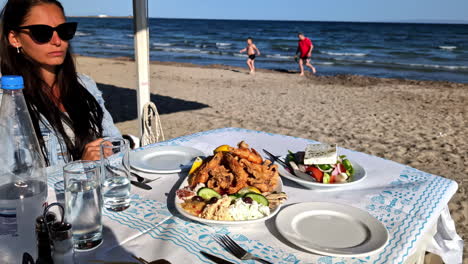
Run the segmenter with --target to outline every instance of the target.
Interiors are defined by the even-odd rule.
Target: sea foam
[[[359,56],[357,57],[367,56],[367,54],[365,53],[358,53],[342,52],[334,52],[320,51],[320,53],[335,56]]]

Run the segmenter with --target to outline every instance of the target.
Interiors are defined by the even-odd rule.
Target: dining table
[[[242,247],[255,255],[272,263],[319,263],[323,264],[392,263],[422,263],[426,251],[431,251],[441,256],[448,263],[461,263],[463,242],[457,234],[448,209],[448,203],[458,187],[455,181],[410,167],[387,159],[339,147],[338,154],[345,155],[362,166],[368,175],[361,183],[337,189],[309,189],[300,185],[293,181],[283,178],[283,191],[289,196],[283,205],[283,209],[294,204],[308,202],[329,202],[343,204],[364,210],[381,222],[388,231],[388,243],[379,251],[374,254],[354,257],[335,257],[314,254],[290,242],[280,234],[274,217],[262,222],[246,225],[208,225],[187,219],[176,210],[175,199],[175,192],[187,176],[187,172],[158,175],[159,179],[149,183],[153,190],[146,190],[131,186],[131,206],[124,211],[116,212],[103,209],[103,243],[96,248],[86,251],[75,251],[77,263],[131,262],[138,263],[131,255],[140,257],[148,261],[164,259],[172,263],[213,263],[201,254],[201,250],[234,263],[256,263],[251,260],[243,261],[238,259],[223,248],[213,239],[214,235],[228,235]],[[276,155],[283,155],[290,151],[303,151],[308,144],[318,143],[313,140],[239,128],[228,127],[191,134],[149,145],[133,150],[135,152],[151,149],[157,150],[160,146],[188,146],[198,149],[207,156],[212,155],[215,147],[226,144],[233,146],[243,140],[256,150],[266,149]],[[50,167],[48,170],[49,202],[64,201],[63,193],[56,191],[63,187],[63,175],[61,167]],[[155,177],[144,172],[137,172],[142,176]],[[333,226],[323,226],[323,228],[333,228]],[[259,151],[264,158],[268,157]]]

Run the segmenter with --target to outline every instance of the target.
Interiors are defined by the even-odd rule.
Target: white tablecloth
[[[457,186],[456,182],[378,157],[345,149],[339,149],[340,154],[346,155],[363,166],[369,175],[361,184],[338,191],[329,191],[309,190],[283,178],[284,190],[289,197],[285,205],[309,201],[327,201],[348,204],[368,211],[385,225],[390,235],[389,242],[383,250],[373,255],[359,258],[341,258],[315,255],[300,249],[286,241],[278,232],[275,225],[274,218],[260,224],[238,227],[208,226],[185,220],[174,209],[174,191],[186,175],[182,174],[162,175],[161,179],[150,184],[154,189],[148,192],[132,186],[133,200],[130,208],[122,212],[104,211],[104,243],[97,249],[77,254],[81,264],[93,259],[112,261],[132,260],[131,254],[150,260],[163,258],[174,263],[209,263],[199,252],[202,250],[236,263],[255,263],[246,261],[240,262],[211,239],[211,234],[228,234],[244,247],[256,255],[276,263],[320,263],[324,264],[361,263],[401,263],[414,252],[417,244],[427,230],[436,223],[451,197],[456,192]],[[224,128],[186,136],[149,146],[144,148],[156,148],[161,145],[185,145],[199,149],[209,155],[215,147],[224,144],[235,145],[243,139],[253,148],[260,150],[264,148],[275,154],[285,154],[287,150],[296,151],[303,150],[307,144],[315,141],[237,128]],[[59,169],[49,174],[50,201],[56,200],[52,188],[63,179]]]

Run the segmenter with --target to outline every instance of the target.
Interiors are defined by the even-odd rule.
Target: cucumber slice
[[[249,186],[245,187],[238,191],[236,194],[240,196],[238,197],[242,197],[246,194],[251,193],[259,193],[260,195],[261,191],[256,188],[252,186]]]
[[[327,184],[329,184],[331,178],[330,174],[326,173],[325,172],[322,179],[322,183]]]
[[[256,193],[249,193],[244,196],[245,197],[249,197],[253,200],[260,204],[264,205],[265,206],[269,206],[269,202],[267,198],[264,196],[260,194]]]
[[[243,197],[240,195],[236,194],[232,194],[227,196],[233,201],[237,199]]]
[[[327,164],[323,164],[319,165],[316,165],[321,171],[326,172],[332,169],[333,167],[331,165]]]
[[[219,193],[212,189],[207,187],[202,187],[197,193],[197,195],[201,197],[205,200],[209,200],[214,197],[218,198],[219,200],[221,197],[221,195]]]

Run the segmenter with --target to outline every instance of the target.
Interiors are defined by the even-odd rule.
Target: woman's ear
[[[22,45],[20,39],[18,37],[17,33],[12,30],[11,30],[8,35],[9,44],[15,48],[20,48]]]

